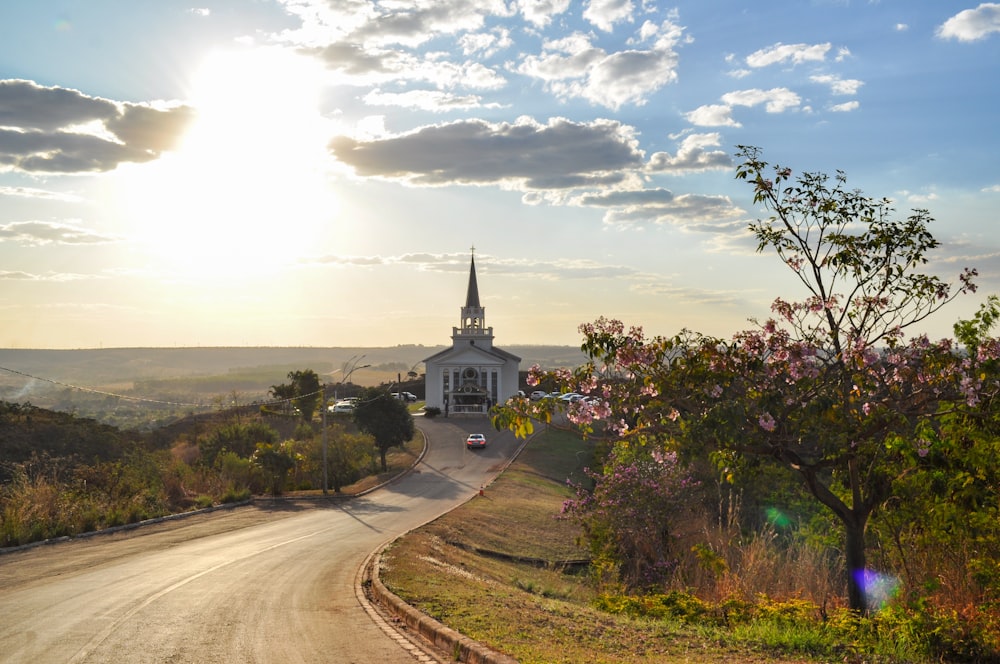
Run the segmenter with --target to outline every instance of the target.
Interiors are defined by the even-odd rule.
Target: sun
[[[176,152],[164,155],[158,162],[135,167],[122,185],[132,221],[146,246],[168,264],[190,272],[228,274],[256,272],[290,262],[309,252],[326,223],[336,215],[337,204],[325,169],[330,157],[324,152],[330,129],[318,111],[322,72],[307,59],[284,50],[272,48],[220,51],[208,56],[193,79],[190,101],[198,116]]]

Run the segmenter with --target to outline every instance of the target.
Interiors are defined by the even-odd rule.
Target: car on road
[[[480,448],[484,448],[486,445],[486,439],[484,435],[480,433],[473,433],[468,436],[466,440],[466,445],[467,449]]]
[[[355,401],[343,400],[345,401],[340,401],[329,407],[329,411],[333,413],[352,413],[355,409]]]

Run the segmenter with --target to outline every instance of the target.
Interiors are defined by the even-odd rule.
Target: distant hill
[[[442,346],[402,345],[391,347],[236,347],[61,349],[0,349],[0,399],[74,413],[123,426],[152,427],[185,415],[227,405],[265,400],[271,385],[285,383],[289,371],[313,369],[327,385],[337,383],[355,366],[350,382],[360,385],[376,385],[403,379],[411,369],[422,375],[424,359],[446,348]],[[578,348],[567,346],[501,346],[520,357],[522,372],[537,364],[544,368],[575,367],[586,359]]]

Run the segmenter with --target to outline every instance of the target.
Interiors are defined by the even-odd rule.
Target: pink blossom
[[[773,417],[770,413],[766,412],[759,417],[758,422],[761,428],[762,428],[769,432],[773,432],[776,427],[776,423]]]
[[[531,366],[527,377],[526,382],[528,386],[537,386],[540,381],[540,375],[542,371],[539,364],[536,363]]]
[[[926,457],[929,452],[930,442],[922,438],[917,442],[916,450],[918,454],[921,458]]]

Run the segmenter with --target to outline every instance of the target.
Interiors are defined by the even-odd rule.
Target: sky
[[[926,208],[939,246],[926,270],[953,282],[965,266],[978,268],[980,290],[945,307],[919,331],[942,338],[1000,287],[1000,111],[1000,3],[897,0],[678,1],[624,0],[155,0],[34,0],[0,3],[0,348],[79,348],[207,346],[375,346],[448,344],[465,298],[470,258],[474,251],[481,301],[498,345],[581,343],[578,326],[604,315],[664,336],[688,329],[725,338],[768,316],[774,298],[805,299],[801,285],[774,254],[760,253],[747,225],[766,214],[753,206],[751,187],[735,178],[737,145],[758,146],[766,161],[802,172],[845,173],[850,187],[893,202],[898,219]]]

